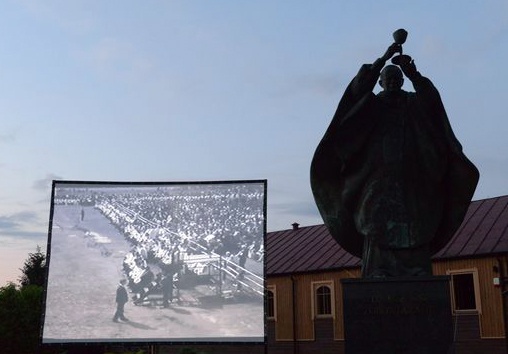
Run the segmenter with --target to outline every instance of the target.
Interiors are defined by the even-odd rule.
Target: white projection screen
[[[266,180],[249,180],[245,181],[144,183],[60,181],[53,182],[47,254],[48,270],[43,318],[42,343],[170,343],[265,343],[264,268],[264,248],[266,229]]]

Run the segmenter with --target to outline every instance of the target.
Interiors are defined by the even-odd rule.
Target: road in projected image
[[[260,342],[264,340],[263,263],[265,200],[263,183],[177,186],[131,187],[77,186],[57,183],[54,188],[53,211],[50,242],[48,247],[49,265],[43,334],[43,343],[131,341],[136,342],[197,342]],[[122,279],[129,299],[123,309],[124,316],[114,316],[117,309],[117,294]]]

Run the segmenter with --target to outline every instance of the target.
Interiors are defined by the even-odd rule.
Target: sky
[[[413,57],[420,72],[432,80],[439,90],[456,136],[481,174],[474,200],[508,195],[508,121],[506,113],[508,70],[508,2],[504,0],[397,1],[297,0],[147,0],[143,1],[123,0],[5,0],[0,2],[0,287],[10,281],[17,282],[24,260],[39,246],[46,252],[52,180],[105,181],[210,181],[267,179],[267,231],[289,229],[294,221],[304,226],[322,224],[309,187],[309,171],[312,155],[332,117],[343,91],[363,63],[372,63],[393,43],[392,32],[401,27],[409,32],[403,51]],[[408,79],[403,89],[413,91]]]

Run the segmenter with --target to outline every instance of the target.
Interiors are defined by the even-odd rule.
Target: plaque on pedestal
[[[453,341],[453,332],[449,282],[449,277],[443,276],[373,279],[342,279],[345,338],[345,354],[444,354],[448,353]]]

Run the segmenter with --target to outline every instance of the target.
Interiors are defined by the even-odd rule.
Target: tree
[[[19,279],[20,283],[22,287],[29,285],[37,285],[42,287],[45,285],[46,269],[46,258],[45,254],[41,252],[40,246],[37,246],[35,253],[29,253],[28,259],[25,261],[24,266],[21,270],[23,274]]]
[[[39,345],[39,338],[41,311],[41,303],[43,288],[36,285],[27,285],[19,289],[11,282],[7,286],[0,288],[0,347],[3,353],[37,353]]]
[[[39,348],[39,338],[42,309],[42,305],[43,287],[45,283],[46,267],[46,258],[38,245],[35,253],[30,253],[21,270],[23,274],[19,279],[21,287],[19,289],[12,283],[0,288],[0,347],[4,352],[21,353],[36,353]]]
[[[35,253],[30,253],[22,269],[23,275],[20,279],[21,287],[18,287],[12,282],[0,288],[0,351],[4,353],[29,354],[38,353],[42,354],[61,353],[61,350],[52,348],[42,348],[39,341],[41,326],[43,287],[45,281],[46,267],[45,256],[40,250],[38,246]]]

